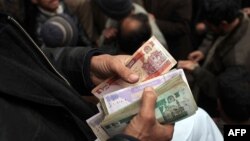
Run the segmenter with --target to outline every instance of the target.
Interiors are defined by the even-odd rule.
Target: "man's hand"
[[[194,51],[189,54],[188,59],[192,61],[198,62],[202,60],[203,58],[204,60],[204,55],[201,51],[197,50],[198,51]]]
[[[146,88],[144,91],[142,98],[141,108],[139,113],[132,120],[123,133],[132,136],[140,140],[141,141],[168,141],[172,139],[174,128],[174,126],[170,124],[166,125],[162,125],[156,120],[155,115],[155,106],[157,97],[153,89],[151,88]]]
[[[125,65],[126,60],[127,60],[131,57],[127,55],[110,56],[112,55],[100,55],[98,56],[94,56],[92,57],[90,66],[91,72],[91,78],[93,83],[97,85],[98,84],[102,82],[104,80],[112,76],[117,75],[122,79],[127,82],[131,83],[135,83],[139,80],[139,76],[133,72],[128,68]]]
[[[103,34],[105,38],[105,39],[109,39],[113,38],[117,36],[117,29],[113,27],[109,27],[109,28],[104,29]]]
[[[196,62],[188,60],[181,60],[180,62],[179,60],[177,67],[180,68],[184,69],[188,71],[193,72],[198,66],[199,68],[199,64]]]

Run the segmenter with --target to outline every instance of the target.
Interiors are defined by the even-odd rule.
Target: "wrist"
[[[86,54],[86,56],[84,58],[85,62],[84,60],[83,68],[84,66],[83,72],[84,80],[85,88],[87,88],[89,94],[90,93],[91,93],[92,88],[94,88],[94,86],[93,82],[91,78],[91,62],[93,57],[97,55],[101,54],[99,50],[95,49],[91,50]]]
[[[109,59],[111,55],[105,54],[102,55],[98,55],[94,56],[93,55],[90,61],[90,69],[91,73],[95,73],[97,69],[98,71],[99,69],[99,68],[103,67],[106,65],[101,62],[107,62],[105,60]]]

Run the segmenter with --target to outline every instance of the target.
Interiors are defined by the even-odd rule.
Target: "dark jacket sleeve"
[[[48,48],[44,47],[43,50],[44,51],[46,55],[53,64],[58,69],[70,83],[72,87],[78,91],[81,95],[91,95],[91,90],[94,86],[90,79],[90,62],[92,55],[96,55],[101,53],[96,49],[95,49],[88,47],[68,47],[52,48]]]
[[[209,31],[206,35],[206,36],[203,40],[201,44],[198,49],[199,50],[206,56],[208,54],[209,50],[211,47],[216,38],[216,36],[210,32]]]
[[[74,88],[82,94],[86,95],[86,90],[90,95],[90,92],[93,87],[93,85],[90,79],[90,61],[92,56],[100,54],[100,50],[84,47],[73,47],[75,48],[69,47],[62,47],[60,48],[43,48],[43,50],[52,63],[59,69],[60,69],[63,74],[71,84]],[[123,134],[119,134],[107,140],[110,141],[139,141],[139,140],[131,136]]]

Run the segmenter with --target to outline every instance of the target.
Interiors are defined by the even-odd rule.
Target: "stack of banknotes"
[[[134,54],[127,62],[127,66],[140,76],[139,82],[135,84],[129,84],[115,76],[105,81],[92,90],[92,93],[101,101],[97,106],[100,112],[86,121],[87,122],[99,140],[102,141],[106,140],[111,137],[122,132],[129,123],[132,118],[139,112],[141,96],[145,87],[154,87],[158,97],[155,108],[155,115],[157,120],[161,123],[173,123],[193,115],[197,109],[197,106],[195,102],[184,73],[182,69],[174,69],[170,71],[176,64],[176,61],[169,53],[159,42],[155,37],[152,37],[137,50]]]

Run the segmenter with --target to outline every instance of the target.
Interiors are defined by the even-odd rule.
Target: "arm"
[[[192,61],[199,62],[202,60],[204,60],[210,49],[215,39],[215,36],[209,33],[207,33],[205,38],[199,47],[198,50],[196,50],[192,52],[188,55],[188,59]]]
[[[43,50],[52,63],[57,67],[70,83],[73,88],[77,90],[80,94],[86,94],[90,95],[90,92],[94,85],[91,81],[90,76],[90,71],[89,73],[90,67],[90,60],[93,55],[99,54],[99,51],[91,48],[89,47],[73,47],[75,48],[69,47],[64,47],[60,48],[43,48]]]
[[[90,92],[93,87],[108,78],[117,74],[120,78],[129,83],[136,83],[139,79],[138,75],[133,72],[125,66],[126,60],[131,56],[123,55],[112,56],[110,55],[101,55],[99,50],[86,47],[76,47],[72,48],[68,47],[60,48],[44,48],[43,50],[55,66],[61,70],[61,71],[71,84],[80,94],[87,93],[88,95],[92,94]]]
[[[200,51],[204,54],[205,57],[209,51],[210,48],[217,37],[213,33],[209,32],[206,34],[206,36],[202,42],[198,49]]]
[[[83,76],[86,80],[88,76],[89,82],[94,82],[94,84],[98,80],[112,76],[116,74],[124,80],[130,83],[134,83],[139,80],[139,76],[135,74],[130,69],[125,66],[125,61],[131,56],[123,55],[114,56],[108,55],[102,55],[92,56],[96,55],[97,51],[89,48],[79,48],[70,48],[44,49],[49,57],[55,62],[57,66],[66,71],[62,71],[65,73],[69,73],[67,71],[76,71],[75,73],[78,74],[83,72]],[[147,140],[147,139],[151,140],[155,139],[161,141],[166,141],[171,139],[173,134],[173,125],[162,125],[156,120],[155,115],[155,107],[157,96],[152,88],[145,88],[142,98],[141,109],[137,116],[134,117],[128,126],[125,130],[123,134],[114,137],[109,140],[115,140],[128,141]],[[86,65],[83,71],[82,64]]]

